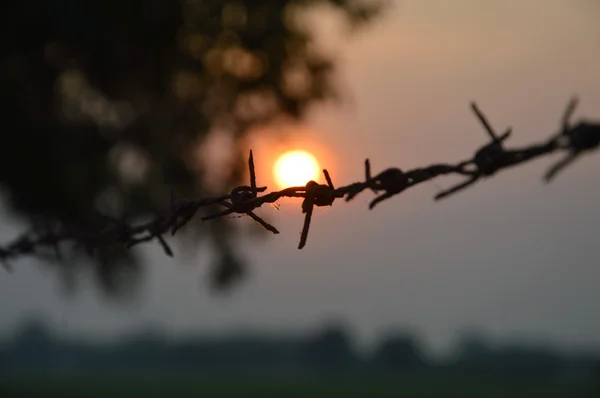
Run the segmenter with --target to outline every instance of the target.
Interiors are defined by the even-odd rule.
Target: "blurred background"
[[[307,247],[296,249],[303,220],[299,199],[280,199],[276,207],[264,206],[256,212],[279,229],[280,235],[268,234],[246,217],[191,222],[171,239],[176,256],[168,258],[156,240],[128,250],[114,245],[99,248],[91,257],[80,247],[65,247],[60,261],[49,251],[9,260],[13,271],[0,273],[0,391],[11,394],[97,395],[167,391],[225,396],[245,394],[298,396],[348,394],[387,396],[538,396],[593,397],[600,393],[600,318],[597,314],[600,274],[596,236],[600,226],[598,170],[599,156],[584,156],[548,186],[540,178],[558,154],[503,172],[437,204],[432,196],[459,181],[453,177],[433,179],[368,211],[368,191],[351,202],[315,209]],[[220,194],[245,181],[248,150],[254,151],[258,184],[277,189],[272,166],[280,154],[297,148],[311,152],[339,185],[362,180],[364,158],[370,158],[374,172],[393,166],[404,169],[467,159],[488,140],[468,106],[475,99],[497,131],[513,126],[509,147],[543,141],[558,131],[561,114],[573,93],[581,99],[574,119],[597,119],[600,102],[598,1],[453,1],[436,0],[375,2],[366,0],[186,1],[147,0],[91,2],[55,0],[2,3],[0,68],[1,100],[0,169],[2,196],[0,243],[4,248],[40,222],[90,230],[102,228],[106,216],[137,222],[168,211],[170,186],[183,197]]]

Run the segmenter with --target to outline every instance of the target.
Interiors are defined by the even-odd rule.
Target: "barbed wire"
[[[314,207],[332,206],[336,199],[343,199],[348,202],[367,189],[377,196],[368,204],[370,209],[412,187],[440,176],[454,174],[464,176],[464,181],[434,196],[437,202],[505,169],[557,152],[565,152],[564,157],[548,169],[542,179],[548,184],[560,172],[583,154],[596,149],[600,146],[600,124],[582,120],[572,126],[570,121],[578,103],[577,97],[572,97],[562,115],[560,131],[543,142],[520,148],[505,148],[505,141],[512,135],[512,127],[508,128],[499,136],[475,102],[471,103],[471,108],[489,136],[490,142],[476,150],[472,158],[455,164],[435,164],[406,171],[395,167],[388,168],[373,176],[369,159],[364,160],[365,172],[364,180],[336,188],[327,169],[322,169],[327,185],[311,181],[304,186],[290,187],[258,196],[267,190],[266,186],[257,186],[253,154],[251,149],[248,161],[250,184],[236,187],[227,195],[194,199],[177,199],[171,187],[170,194],[170,210],[168,215],[158,215],[148,222],[135,226],[129,225],[126,221],[106,217],[106,226],[98,231],[92,232],[65,225],[56,227],[41,222],[6,246],[0,246],[0,261],[10,270],[7,261],[12,258],[35,253],[37,248],[44,246],[54,248],[56,258],[61,259],[60,244],[70,241],[93,255],[95,249],[103,245],[118,244],[130,248],[141,243],[157,240],[167,256],[173,256],[174,252],[164,238],[166,234],[174,235],[194,217],[201,208],[218,205],[224,208],[221,212],[202,216],[202,222],[224,217],[231,214],[246,215],[272,233],[279,234],[278,230],[253,212],[264,204],[273,203],[284,197],[303,198],[301,209],[305,217],[298,249],[304,248],[307,242]]]

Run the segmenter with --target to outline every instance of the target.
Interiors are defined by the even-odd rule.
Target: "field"
[[[319,381],[315,380],[273,381],[226,380],[220,381],[172,380],[153,380],[79,379],[77,380],[12,380],[0,382],[0,397],[59,397],[63,398],[76,397],[129,397],[259,397],[263,398],[276,397],[422,397],[438,398],[457,397],[463,398],[479,397],[576,398],[592,398],[600,396],[598,389],[591,386],[548,383],[524,383],[507,385],[501,382],[489,383],[470,381],[444,380],[405,380],[401,382],[390,380],[377,380],[359,381],[355,380]]]

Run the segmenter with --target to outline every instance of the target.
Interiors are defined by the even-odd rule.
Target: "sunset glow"
[[[318,181],[320,173],[320,167],[318,162],[314,156],[305,151],[299,150],[287,152],[280,156],[275,163],[273,169],[275,179],[280,189],[295,186],[304,186],[308,181],[313,180]]]

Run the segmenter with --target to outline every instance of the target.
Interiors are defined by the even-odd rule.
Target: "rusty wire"
[[[279,234],[277,229],[253,212],[266,203],[274,203],[285,196],[303,198],[301,209],[305,217],[298,249],[302,249],[306,244],[314,207],[331,206],[336,199],[351,200],[365,190],[370,190],[377,195],[369,204],[370,210],[383,201],[400,194],[409,188],[442,175],[457,174],[466,178],[463,182],[436,195],[434,200],[441,200],[503,170],[555,152],[565,152],[564,157],[550,168],[542,178],[547,184],[561,171],[582,155],[600,147],[600,124],[583,119],[572,127],[570,121],[577,104],[577,98],[573,97],[569,103],[561,119],[560,132],[550,137],[547,141],[520,148],[505,148],[505,141],[510,137],[512,129],[508,126],[502,135],[498,135],[475,102],[471,104],[471,108],[492,141],[476,150],[472,158],[455,164],[436,164],[404,171],[396,167],[388,168],[373,176],[369,159],[365,160],[365,180],[335,188],[327,169],[323,170],[327,185],[311,181],[304,186],[292,187],[260,195],[268,189],[257,185],[252,150],[248,160],[250,186],[237,186],[227,195],[186,200],[176,198],[171,188],[170,215],[158,215],[149,222],[132,227],[124,220],[107,219],[107,226],[103,230],[93,233],[68,226],[37,225],[33,230],[23,234],[8,245],[0,246],[0,261],[10,270],[6,260],[23,255],[35,254],[37,248],[44,246],[54,248],[56,256],[60,260],[60,243],[71,241],[84,248],[92,255],[95,248],[105,244],[120,244],[129,248],[141,243],[157,240],[168,256],[173,256],[173,251],[162,235],[173,235],[193,218],[200,208],[217,205],[225,208],[220,212],[202,217],[202,222],[233,214],[246,215],[272,233]]]

